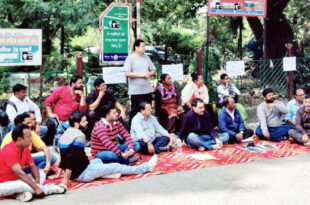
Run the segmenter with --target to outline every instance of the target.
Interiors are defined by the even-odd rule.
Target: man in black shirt
[[[89,112],[89,124],[88,128],[89,132],[86,133],[90,133],[96,121],[99,120],[99,108],[107,104],[114,104],[115,106],[119,111],[120,117],[120,121],[123,123],[126,119],[126,115],[125,110],[122,105],[118,102],[116,98],[113,94],[111,90],[107,89],[107,86],[102,78],[98,78],[94,81],[94,85],[95,89],[88,94],[87,99],[86,101],[88,106]]]

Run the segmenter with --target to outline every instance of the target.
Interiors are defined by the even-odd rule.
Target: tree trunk
[[[269,0],[267,4],[266,32],[266,59],[275,59],[284,57],[286,53],[285,43],[293,43],[294,37],[292,29],[289,22],[286,18],[283,12],[289,1],[290,0]],[[262,50],[263,44],[263,26],[258,18],[252,18],[248,17],[247,19],[252,30],[259,44]]]

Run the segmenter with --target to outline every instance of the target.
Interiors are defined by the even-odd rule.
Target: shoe
[[[304,146],[309,146],[310,144],[310,138],[308,141],[304,143]]]
[[[200,151],[205,151],[205,148],[201,146],[197,149]]]
[[[23,192],[19,194],[17,194],[15,198],[18,200],[25,202],[28,202],[32,200],[33,198],[33,194],[27,191]]]
[[[135,155],[129,159],[129,164],[130,166],[134,165],[142,159],[137,155]]]
[[[158,160],[158,156],[155,154],[154,154],[151,159],[147,162],[149,166],[149,170],[151,173],[154,169],[156,165]]]
[[[213,145],[212,149],[215,150],[217,150],[221,148],[218,144],[214,144],[216,145]]]
[[[101,178],[108,179],[115,179],[120,177],[121,175],[121,173],[116,173],[114,174],[106,175],[101,177]]]
[[[63,184],[58,185],[52,184],[48,184],[49,188],[49,189],[50,194],[64,194],[66,191],[67,190],[65,185]]]

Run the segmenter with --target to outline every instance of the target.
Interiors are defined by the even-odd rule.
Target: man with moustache
[[[269,140],[278,142],[284,139],[288,136],[288,131],[294,127],[290,124],[285,124],[283,117],[288,112],[286,106],[280,101],[274,99],[274,93],[271,88],[267,88],[263,90],[262,94],[264,98],[264,102],[261,103],[257,108],[257,116],[259,121],[259,125],[257,129],[255,134],[261,139],[265,140]]]
[[[58,127],[57,128],[56,135],[60,134],[63,128],[65,129],[69,127],[68,119],[71,113],[76,110],[85,111],[87,107],[85,99],[83,92],[83,81],[81,76],[73,76],[70,80],[69,86],[62,86],[54,90],[45,100],[45,104],[49,118],[52,118],[55,123]],[[60,125],[56,122],[59,121]]]
[[[306,146],[309,146],[310,144],[310,138],[309,140],[310,132],[310,95],[307,95],[305,98],[305,105],[302,107],[298,109],[296,116],[295,125],[295,129],[293,129],[289,130],[289,135],[296,140]]]

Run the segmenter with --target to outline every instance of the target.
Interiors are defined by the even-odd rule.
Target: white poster
[[[296,69],[296,57],[284,57],[283,60],[283,70],[286,71],[295,71]]]
[[[124,68],[122,67],[104,67],[102,68],[103,72],[103,78],[106,84],[113,84],[126,83],[126,78],[124,72]]]
[[[40,66],[42,63],[42,29],[0,29],[0,66],[28,66],[33,65]]]
[[[176,81],[183,80],[183,64],[172,64],[168,65],[162,65],[162,73],[165,74],[169,74],[171,76],[172,82]]]
[[[228,76],[232,77],[243,76],[245,73],[245,65],[244,61],[229,61],[227,62],[226,63],[226,71]]]

